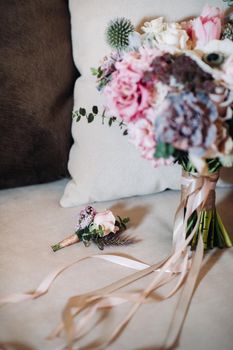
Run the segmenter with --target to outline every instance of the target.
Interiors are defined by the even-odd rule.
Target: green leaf
[[[80,113],[78,116],[77,114],[76,122],[79,122],[81,118],[81,117]]]
[[[97,115],[98,113],[98,107],[97,106],[93,106],[92,110],[93,114]]]
[[[103,76],[103,72],[101,68],[102,67],[97,67],[99,68],[91,68],[91,71],[92,75],[96,76],[97,78],[101,78],[102,74]]]
[[[168,158],[172,155],[173,155],[174,151],[175,151],[174,147],[170,144],[164,143],[163,142],[159,142],[157,145],[156,150],[154,154],[154,157],[157,158],[163,158],[167,159]]]
[[[82,116],[85,116],[86,114],[86,109],[81,107],[79,110],[79,114]]]
[[[90,68],[92,75],[96,76],[98,73],[99,68],[97,69],[92,67]]]
[[[109,126],[111,126],[113,122],[113,118],[111,117],[108,122]]]
[[[88,123],[89,123],[93,122],[94,118],[94,117],[93,113],[89,113],[88,117],[87,118]]]
[[[123,220],[123,223],[127,224],[130,220],[130,218],[128,217],[124,218],[123,218],[122,222]]]
[[[78,112],[76,111],[72,111],[72,118],[76,118],[78,114]]]
[[[101,78],[103,74],[103,72],[99,66],[97,74],[97,78]]]

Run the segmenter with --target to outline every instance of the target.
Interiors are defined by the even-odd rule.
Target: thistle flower
[[[134,27],[131,22],[131,21],[123,17],[121,18],[117,18],[109,23],[106,33],[106,38],[107,42],[113,49],[122,50],[126,49],[128,47],[129,43],[129,35],[134,31]]]
[[[165,101],[163,107],[155,121],[155,125],[157,140],[160,142],[171,144],[177,149],[189,152],[201,157],[212,145],[215,141],[217,133],[215,122],[218,117],[218,112],[216,107],[207,94],[202,91],[195,93],[185,91],[179,94],[169,94]]]

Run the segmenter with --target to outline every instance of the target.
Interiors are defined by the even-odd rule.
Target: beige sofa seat
[[[81,243],[55,253],[50,249],[50,245],[60,240],[73,231],[80,208],[61,209],[59,202],[66,180],[62,180],[54,183],[0,191],[0,225],[1,229],[0,258],[0,297],[10,293],[28,291],[35,289],[44,277],[59,266],[66,264],[84,256],[100,253],[97,247],[93,244],[87,249]],[[131,273],[130,269],[97,259],[90,259],[75,265],[58,277],[47,294],[38,299],[17,304],[5,305],[0,310],[0,341],[8,344],[8,349],[27,350],[51,350],[60,349],[65,343],[64,336],[51,342],[44,339],[61,319],[61,314],[67,299],[71,296],[99,288]],[[208,349],[215,350],[232,350],[233,342],[232,330],[233,326],[233,249],[214,250],[206,255],[196,289],[177,348],[184,350]],[[105,203],[99,203],[95,205],[97,209],[111,208],[116,214],[131,216],[131,225],[128,232],[142,241],[128,247],[107,248],[104,252],[109,253],[121,252],[138,258],[150,264],[159,260],[167,255],[171,250],[173,216],[179,201],[179,191],[165,191],[165,192],[142,197],[136,197]],[[122,335],[109,349],[114,350],[147,350],[158,349],[163,341],[179,294],[166,301],[143,305]],[[217,206],[228,230],[233,234],[233,194],[232,189],[217,188]],[[99,335],[106,335],[125,314],[130,306],[125,304],[114,310],[103,323],[86,339],[88,343]],[[151,275],[126,288],[126,291],[146,287],[153,276]]]

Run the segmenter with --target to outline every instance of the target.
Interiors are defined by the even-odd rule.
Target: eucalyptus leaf
[[[92,75],[96,76],[97,74],[98,76],[98,69],[92,67],[90,68]]]
[[[101,78],[103,74],[103,72],[99,66],[97,73],[97,78]]]
[[[81,107],[79,109],[79,113],[81,116],[85,116],[86,114],[86,109]]]
[[[93,114],[97,115],[98,113],[98,107],[97,106],[93,106],[92,110]]]
[[[79,122],[81,118],[81,117],[80,113],[78,116],[77,114],[76,122]]]
[[[73,111],[72,114],[72,118],[76,118],[78,114],[76,111]]]
[[[94,118],[94,117],[93,113],[89,113],[89,116],[88,114],[87,119],[88,123],[89,123],[93,122]]]

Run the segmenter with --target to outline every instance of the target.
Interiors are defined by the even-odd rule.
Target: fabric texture
[[[58,201],[67,180],[62,180],[53,183],[6,190],[1,190],[0,201],[1,242],[0,247],[0,297],[10,294],[33,290],[51,272],[62,266],[88,255],[101,253],[93,243],[87,248],[81,243],[54,253],[50,246],[73,232],[81,207],[64,209],[59,206]],[[133,273],[133,270],[97,259],[91,259],[74,266],[58,277],[47,294],[41,298],[19,304],[6,305],[0,308],[0,349],[2,342],[9,344],[7,349],[40,350],[52,350],[64,348],[65,343],[64,335],[53,341],[49,341],[44,338],[61,322],[61,315],[67,299],[72,296],[88,292],[107,285]],[[188,315],[176,350],[195,350],[218,349],[232,350],[233,306],[232,292],[233,288],[233,270],[232,257],[233,249],[211,250],[206,255]],[[153,195],[136,197],[121,200],[94,204],[98,212],[106,208],[123,217],[128,215],[131,220],[127,233],[141,241],[131,246],[106,248],[103,253],[119,253],[132,256],[149,264],[158,262],[169,254],[171,250],[173,218],[180,199],[180,191],[167,191]],[[155,301],[142,306],[117,341],[108,350],[140,350],[159,349],[163,341],[180,293],[164,302]],[[81,348],[101,336],[107,336],[129,311],[129,305],[125,304],[113,310],[113,315],[105,318],[103,324],[88,336],[85,343],[80,343]],[[233,239],[232,223],[233,201],[233,189],[217,188],[217,208],[226,227]],[[144,288],[155,278],[153,274],[129,286],[125,287],[122,291],[132,291]],[[160,298],[157,293],[154,298]]]
[[[63,207],[67,207],[89,202],[108,200],[135,195],[139,195],[158,192],[167,188],[176,189],[180,187],[180,168],[176,166],[171,166],[155,168],[147,161],[141,158],[135,147],[129,143],[126,136],[122,136],[122,132],[117,125],[109,128],[107,124],[103,126],[100,117],[96,122],[88,124],[85,120],[79,122],[73,121],[72,128],[72,133],[74,141],[70,154],[68,166],[72,179],[68,184],[60,203]],[[105,41],[105,32],[107,24],[114,18],[123,16],[130,19],[136,27],[142,24],[145,20],[165,15],[168,20],[181,20],[191,15],[194,16],[200,14],[206,0],[190,1],[181,0],[177,1],[139,0],[118,1],[90,0],[85,1],[79,0],[69,0],[71,18],[72,40],[74,61],[81,74],[75,85],[74,100],[74,111],[82,107],[86,108],[87,112],[91,112],[92,106],[97,105],[101,114],[103,107],[103,98],[95,87],[95,78],[91,76],[90,67],[97,67],[101,58],[111,51]],[[221,1],[212,1],[212,5],[225,6]]]
[[[0,81],[1,90],[0,97],[0,188],[6,188],[50,181],[66,176],[69,151],[72,141],[70,133],[71,115],[73,100],[73,86],[78,74],[73,64],[70,31],[70,18],[67,0],[56,0],[48,1],[44,0],[24,1],[9,0],[0,2],[0,64],[1,68]]]

